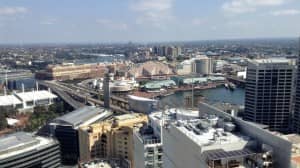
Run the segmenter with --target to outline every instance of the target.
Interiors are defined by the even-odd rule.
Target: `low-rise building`
[[[143,113],[148,114],[152,112],[157,109],[158,101],[154,99],[152,99],[141,97],[136,96],[132,95],[128,95],[128,99],[129,109],[135,112]]]
[[[113,119],[102,122],[80,127],[79,132],[80,156],[80,161],[88,161],[92,159],[99,158],[120,158],[129,160],[132,166],[134,167],[134,163],[133,132],[133,127],[140,127],[149,121],[148,120],[147,116],[142,114],[132,113],[134,114],[127,114],[113,117]]]
[[[141,86],[143,89],[151,91],[152,89],[152,91],[155,90],[153,91],[160,90],[161,88],[165,88],[172,87],[176,86],[176,85],[175,81],[171,80],[157,80],[155,81],[151,81],[147,82],[144,86]]]
[[[37,72],[36,74],[36,78],[40,79],[59,80],[66,80],[79,79],[92,78],[99,77],[103,77],[104,75],[108,70],[105,64],[83,64],[79,65],[71,64],[63,64],[61,65],[50,65],[43,71]]]
[[[60,146],[62,158],[62,164],[73,165],[77,163],[79,158],[79,143],[78,128],[81,126],[86,126],[93,123],[103,120],[111,116],[113,113],[104,109],[89,106],[85,106],[58,118],[54,119],[51,123],[49,123],[50,127],[51,135],[56,137],[60,143]]]
[[[0,96],[0,106],[7,107],[13,107],[17,109],[23,111],[21,110],[31,109],[36,106],[41,105],[50,105],[54,102],[52,101],[57,98],[57,96],[49,91],[45,90],[34,90],[34,91],[15,93],[11,94],[13,95],[8,95]]]

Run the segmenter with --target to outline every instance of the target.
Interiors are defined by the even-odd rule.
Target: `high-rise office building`
[[[135,167],[140,168],[162,168],[163,164],[163,156],[162,143],[159,136],[155,135],[154,130],[149,124],[147,127],[143,127],[138,129],[135,129],[133,133],[134,153],[134,163]]]
[[[245,120],[267,125],[271,131],[278,131],[284,133],[288,132],[290,127],[291,114],[292,108],[292,95],[294,86],[294,82],[293,77],[295,69],[295,61],[282,58],[271,58],[267,59],[253,60],[249,62],[247,70],[245,105],[244,118]]]
[[[40,136],[36,136],[32,134],[23,132],[14,133],[0,137],[0,167],[3,168],[47,168],[57,168],[61,166],[61,162],[60,147],[59,142],[52,138],[48,138]]]
[[[163,163],[163,168],[234,168],[243,167],[252,168],[256,167],[263,168],[277,168],[290,167],[291,155],[291,143],[287,140],[276,135],[250,122],[244,121],[207,104],[199,103],[199,112],[181,109],[169,109],[164,112],[160,111],[150,114],[149,118],[151,125],[154,129],[154,132],[162,137]]]
[[[293,131],[299,134],[300,132],[300,65],[299,67],[300,63],[300,37],[299,40],[299,52],[298,61],[297,65],[298,67],[297,71],[298,69],[297,75],[295,80],[297,81],[296,92],[295,99],[294,103],[295,102],[294,110],[293,123]]]

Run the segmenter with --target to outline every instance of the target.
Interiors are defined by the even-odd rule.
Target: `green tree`
[[[55,109],[57,108],[49,106],[47,109],[45,106],[36,106],[34,109],[34,111],[30,117],[29,120],[30,122],[25,129],[27,131],[35,131],[40,128],[40,127],[44,125],[51,120],[57,117],[58,115],[55,111]]]
[[[0,111],[0,130],[2,130],[6,128],[7,128],[8,125],[5,114]]]

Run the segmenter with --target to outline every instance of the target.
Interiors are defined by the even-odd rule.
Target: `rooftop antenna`
[[[7,70],[6,68],[5,75],[5,86],[8,86],[8,79]]]
[[[33,87],[32,91],[33,95],[32,93],[33,97],[33,105],[35,106],[36,105],[35,98],[35,91]]]
[[[6,97],[7,93],[6,86],[4,86],[4,94]]]
[[[24,83],[22,83],[22,93],[24,93],[25,92]]]
[[[194,108],[194,75],[192,78],[192,111]]]
[[[36,90],[39,91],[39,86],[37,81],[36,84]]]
[[[160,140],[161,138],[161,143],[163,143],[163,131],[165,122],[164,118],[165,114],[165,111],[168,110],[168,106],[166,105],[162,111],[161,122],[161,127],[160,134],[161,132]]]

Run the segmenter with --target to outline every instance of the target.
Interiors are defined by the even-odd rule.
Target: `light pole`
[[[192,110],[194,107],[194,77],[192,75]]]

